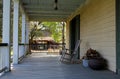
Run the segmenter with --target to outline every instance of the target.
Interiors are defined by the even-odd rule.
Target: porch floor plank
[[[0,77],[0,79],[120,79],[120,75],[116,75],[116,74],[107,70],[98,71],[92,70],[93,69],[83,67],[81,64],[64,64],[59,61],[59,56],[51,56],[41,57],[37,55],[35,56],[36,55],[33,55],[26,57],[21,64],[15,65],[13,67],[12,71],[7,73],[4,75]]]

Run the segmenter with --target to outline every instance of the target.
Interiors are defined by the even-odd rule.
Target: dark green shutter
[[[116,0],[116,64],[117,62],[116,67],[117,73],[120,74],[120,0]]]
[[[76,41],[79,40],[80,40],[80,15],[78,15],[70,21],[70,26],[69,27],[70,31],[69,35],[70,39],[69,37],[70,41],[69,39],[70,44],[69,48],[70,47],[69,49],[74,50]],[[79,58],[80,52],[79,48],[77,52],[78,53],[76,58],[80,59]],[[72,52],[71,51],[71,53],[72,53]]]

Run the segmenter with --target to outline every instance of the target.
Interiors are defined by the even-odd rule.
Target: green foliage
[[[42,35],[41,30],[42,27],[40,27],[39,22],[31,22],[30,29],[31,29],[30,34],[30,39],[32,40],[36,37],[40,37]]]
[[[61,42],[62,36],[62,28],[63,24],[62,26],[61,22],[41,22],[43,23],[36,22],[32,22],[30,26],[31,31],[30,34],[30,38],[31,40],[36,37],[40,37],[46,35],[42,33],[45,33],[42,31],[44,31],[48,32],[53,39],[57,42]]]
[[[60,42],[62,38],[62,26],[61,22],[42,22],[41,24],[45,26],[45,28],[51,32],[51,35],[53,39],[57,42]]]

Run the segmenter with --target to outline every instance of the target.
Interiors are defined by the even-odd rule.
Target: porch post
[[[27,21],[26,30],[26,43],[29,43],[29,21]]]
[[[25,44],[25,33],[26,21],[26,17],[24,12],[22,12],[22,39],[21,43]],[[25,45],[21,47],[23,48],[22,51],[25,56]]]
[[[64,34],[65,30],[65,23],[63,21],[63,25],[62,23],[63,27],[62,32],[62,49],[66,48],[65,47],[65,38]]]
[[[26,44],[29,44],[29,21],[27,19],[26,26]],[[26,51],[30,50],[29,49],[29,45],[27,46],[26,47]]]
[[[13,18],[13,64],[18,64],[19,51],[17,50],[19,50],[18,47],[18,33],[19,19],[19,0],[14,0],[14,11],[13,15],[14,13]]]
[[[3,35],[2,42],[3,43],[8,43],[8,47],[6,48],[4,52],[6,56],[5,59],[4,63],[5,61],[5,65],[8,69],[9,72],[10,68],[10,24],[11,26],[10,19],[10,10],[11,4],[11,0],[3,0],[3,27],[2,25],[3,29],[2,37]],[[7,6],[6,7],[6,5],[7,5]]]

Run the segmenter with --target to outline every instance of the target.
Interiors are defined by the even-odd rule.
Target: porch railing
[[[19,61],[21,61],[27,53],[28,50],[29,52],[29,44],[19,43]]]
[[[7,43],[0,43],[0,76],[2,72],[3,73],[5,71],[9,70],[10,68],[10,63],[12,63],[13,56],[11,55],[13,55],[12,51],[13,45],[11,44],[10,48]],[[19,46],[19,50],[18,54],[19,58],[18,58],[20,62],[22,58],[23,60],[23,58],[26,54],[26,51],[30,50],[29,49],[29,44],[24,44],[20,43]],[[12,52],[8,53],[9,49],[10,50]],[[11,50],[10,49],[11,46]]]
[[[38,44],[29,44],[30,51],[31,50],[48,50],[49,48],[54,49],[58,49],[62,48],[63,44],[62,43],[52,44],[48,44],[44,43],[46,44],[40,43],[36,43]]]
[[[8,45],[7,43],[0,43],[0,73],[4,72],[7,68],[7,65],[6,60],[8,62],[7,58],[8,60],[7,56],[10,54],[7,53],[7,49]]]

